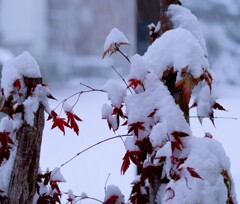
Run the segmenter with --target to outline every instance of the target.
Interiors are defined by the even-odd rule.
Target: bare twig
[[[114,49],[120,53],[131,65],[131,62],[127,55],[122,52],[119,48],[119,44],[118,46],[116,42],[115,45]]]
[[[234,120],[238,120],[238,118],[230,117],[212,117],[215,119],[225,119]],[[211,116],[189,116],[189,118],[208,118]]]
[[[111,173],[109,173],[106,180],[104,188],[105,193],[106,192],[106,188],[108,180],[109,180],[110,174]],[[121,137],[121,139],[122,139],[122,138]]]
[[[126,81],[122,76],[113,65],[112,68],[118,75],[123,81],[125,84],[127,88],[128,90],[129,88],[130,93],[133,94]]]
[[[89,86],[82,83],[79,84],[83,86],[84,86],[90,89],[91,90],[80,91],[73,94],[66,98],[60,102],[58,104],[53,110],[56,110],[62,103],[62,107],[60,113],[61,114],[63,107],[64,103],[71,98],[75,97],[73,96],[78,96],[77,99],[72,107],[72,110],[78,102],[81,95],[85,93],[96,92],[102,92],[106,93],[107,92],[101,89],[99,89],[93,88]]]
[[[118,138],[127,137],[133,136],[131,135],[125,134],[127,135],[119,135],[109,138],[103,140],[94,144],[79,152],[74,156],[67,161],[62,164],[61,164],[59,168],[63,167],[64,166],[73,160],[80,155],[96,146],[97,146],[108,141]]]

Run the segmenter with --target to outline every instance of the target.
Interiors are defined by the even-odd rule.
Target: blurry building
[[[101,58],[103,50],[103,45],[106,37],[112,28],[116,27],[123,31],[132,44],[125,51],[131,56],[135,50],[135,32],[136,28],[135,11],[135,0],[103,0],[99,1],[93,0],[43,0],[39,1],[25,0],[18,1],[12,0],[0,0],[0,32],[2,37],[0,41],[0,46],[11,50],[14,54],[18,54],[25,50],[29,50],[44,69],[47,76],[54,77],[61,75],[86,74],[84,75],[94,74],[103,67],[109,66],[108,58],[102,62]]]

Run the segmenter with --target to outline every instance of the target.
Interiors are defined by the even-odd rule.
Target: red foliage
[[[76,120],[78,121],[82,121],[82,119],[80,119],[77,115],[70,112],[66,112],[67,118],[67,122],[70,128],[73,129],[76,134],[79,135],[79,128],[77,122],[76,124]]]
[[[21,85],[20,79],[19,79],[15,80],[15,82],[13,84],[13,86],[17,88],[17,92],[18,91],[20,90],[22,86]]]
[[[50,120],[55,118],[59,115],[53,110],[52,110],[47,119],[48,120]]]
[[[141,162],[140,158],[142,153],[141,151],[127,151],[123,158],[123,162],[121,168],[121,173],[124,174],[125,174],[126,170],[128,169],[130,164],[130,160],[136,165],[141,168]]]
[[[107,199],[107,200],[102,203],[104,204],[115,204],[118,199],[119,196],[117,195],[112,195],[112,196]]]
[[[0,132],[0,145],[1,143],[0,148],[0,167],[1,165],[4,160],[4,159],[8,160],[10,156],[11,145],[15,144],[14,143],[11,138],[10,136],[10,132],[7,132],[3,131],[5,132]]]
[[[216,102],[215,102],[212,108],[214,109],[223,110],[221,111],[226,111],[226,109],[218,103]]]
[[[51,129],[55,129],[53,128],[58,127],[64,134],[65,136],[65,131],[64,127],[70,127],[66,121],[65,122],[65,118],[53,118],[53,124],[51,128]]]
[[[135,123],[129,124],[129,128],[130,127],[128,131],[128,133],[132,133],[130,132],[134,131],[134,133],[137,137],[138,136],[139,130],[143,130],[144,131],[145,130],[144,125],[143,127],[144,122],[137,122]]]
[[[205,80],[208,85],[210,89],[211,92],[212,89],[212,83],[213,79],[209,71],[207,70],[205,70],[201,77],[201,80]]]
[[[146,193],[143,193],[143,190],[141,190],[146,188],[140,183],[142,182],[136,182],[138,183],[134,183],[129,200],[134,204],[145,204],[149,202],[149,198],[147,190],[146,189]]]
[[[188,172],[189,172],[192,177],[202,179],[202,177],[197,173],[195,169],[191,167],[187,167]]]
[[[61,193],[60,189],[58,185],[58,182],[60,181],[52,181],[51,178],[51,173],[53,172],[49,171],[51,172],[47,172],[44,174],[40,174],[38,175],[37,184],[37,192],[39,196],[38,201],[37,199],[37,204],[52,204],[61,203],[60,199],[62,194]],[[44,193],[40,195],[40,188],[39,183],[43,183],[43,185],[48,186],[49,186],[49,192],[45,193]]]
[[[140,80],[133,78],[128,80],[130,81],[128,82],[130,82],[127,88],[132,87],[134,89],[135,89],[139,86],[143,86],[143,84]]]

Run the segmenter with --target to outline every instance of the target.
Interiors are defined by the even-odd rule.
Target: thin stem
[[[80,91],[73,94],[63,100],[57,104],[57,106],[52,110],[56,110],[60,105],[65,103],[66,101],[75,96],[78,95],[78,97],[75,103],[74,102],[74,106],[76,105],[80,97],[80,95],[85,94],[83,93],[96,92],[102,92],[106,93],[107,92],[101,89],[96,89],[81,83],[80,84],[89,88],[91,90]]]
[[[238,118],[230,117],[212,117],[215,119],[227,119],[234,120],[238,120]],[[189,118],[209,118],[209,116],[189,116]]]
[[[80,198],[75,201],[78,201],[88,199],[96,201],[100,203],[104,203],[104,202],[98,199],[91,197],[87,197],[89,196],[82,198],[80,197],[82,196],[76,196],[76,198]],[[67,202],[66,204],[67,204],[71,202]]]
[[[108,180],[109,180],[110,174],[111,173],[109,173],[106,180],[104,190],[106,193],[106,188]],[[122,139],[122,138],[121,137],[121,139]]]
[[[127,55],[126,55],[120,50],[118,45],[117,44],[116,42],[115,45],[115,50],[119,52],[131,65],[131,62]]]
[[[128,90],[129,88],[130,93],[133,94],[126,81],[122,76],[116,69],[113,65],[112,68],[118,75],[123,81],[125,84],[127,88]]]
[[[126,137],[133,136],[131,135],[119,135],[109,138],[106,139],[96,143],[77,153],[77,154],[64,163],[60,165],[59,169],[60,168],[64,166],[73,160],[80,155],[96,146],[97,146],[108,141],[118,138]]]

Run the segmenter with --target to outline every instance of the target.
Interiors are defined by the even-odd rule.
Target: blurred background
[[[40,64],[44,77],[49,81],[78,75],[83,76],[92,76],[109,77],[109,70],[104,68],[116,63],[124,68],[125,64],[119,62],[122,58],[101,60],[105,38],[112,28],[116,27],[123,31],[132,44],[126,48],[126,52],[130,57],[137,51],[143,54],[149,42],[148,41],[146,25],[152,22],[156,22],[158,0],[101,0],[101,3],[95,0],[40,0],[36,1],[28,0],[0,0],[0,59],[1,63],[5,60],[26,50],[30,51]],[[186,7],[190,8],[200,21],[201,27],[206,39],[209,53],[209,58],[214,76],[216,82],[234,84],[239,84],[240,70],[240,36],[239,32],[240,28],[240,1],[234,0],[207,0],[197,3],[193,0],[183,1],[183,3]],[[123,74],[128,72],[124,69]]]
[[[61,100],[78,91],[80,81],[98,88],[108,78],[118,77],[111,68],[113,64],[124,77],[128,72],[128,63],[120,55],[113,55],[112,58],[107,57],[102,61],[103,47],[106,37],[112,28],[117,27],[125,34],[131,44],[123,49],[130,57],[137,52],[143,54],[149,45],[147,24],[156,23],[158,14],[158,0],[27,0],[0,0],[0,69],[5,61],[27,50],[35,57],[40,66],[45,82],[49,83],[53,95]],[[240,119],[240,89],[240,0],[206,0],[202,1],[190,0],[183,0],[183,5],[190,9],[197,17],[206,40],[211,68],[215,83],[218,94],[221,99],[220,103],[230,112],[220,114],[220,116],[236,117]],[[84,156],[75,160],[61,170],[67,182],[63,188],[66,192],[70,187],[78,195],[85,191],[94,197],[102,199],[104,195],[104,188],[109,173],[111,173],[108,183],[118,185],[126,196],[131,192],[130,184],[136,174],[136,169],[132,168],[123,177],[119,174],[125,150],[121,141],[116,141],[98,147]],[[107,124],[101,120],[101,105],[107,102],[106,96],[92,94],[80,99],[75,109],[76,113],[85,121],[80,126],[80,137],[76,137],[71,131],[67,131],[65,138],[59,130],[51,130],[51,123],[46,122],[41,155],[41,170],[53,169],[66,161],[81,150],[97,142],[113,135],[108,129]],[[201,136],[210,131],[223,145],[231,160],[233,177],[236,185],[236,189],[240,189],[239,154],[239,138],[240,126],[238,120],[216,120],[216,130],[211,123],[204,122],[202,127],[196,119],[192,119],[191,124],[194,135]],[[51,107],[55,107],[59,102],[51,101]],[[121,129],[119,134],[127,132]],[[197,115],[194,111],[190,115]],[[74,100],[70,103],[74,104]]]

